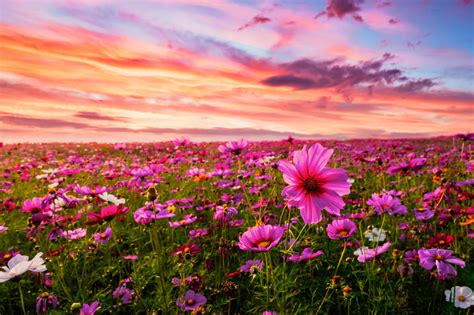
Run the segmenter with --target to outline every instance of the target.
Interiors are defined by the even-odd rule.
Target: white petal
[[[28,261],[28,257],[23,255],[18,254],[9,260],[8,265],[9,269],[12,269],[14,266],[23,261]]]
[[[12,278],[8,272],[4,272],[0,271],[0,283],[5,282],[11,279]]]

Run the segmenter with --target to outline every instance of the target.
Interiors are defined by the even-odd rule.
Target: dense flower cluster
[[[468,285],[473,270],[472,258],[474,230],[472,137],[458,136],[453,139],[324,141],[317,143],[289,138],[282,141],[252,143],[244,139],[222,143],[194,143],[186,138],[155,144],[95,144],[5,145],[0,148],[0,160],[3,164],[0,173],[0,280],[4,294],[0,299],[0,313],[78,313],[86,315],[102,312],[121,313],[221,313],[244,314],[369,313],[380,304],[379,312],[434,312],[432,304],[440,308],[440,313],[452,313],[454,307],[466,309],[474,305],[474,295]],[[425,289],[428,284],[440,288],[437,292]]]

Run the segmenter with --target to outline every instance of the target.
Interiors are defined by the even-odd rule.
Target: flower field
[[[217,314],[410,314],[423,312],[427,314],[471,314],[474,307],[474,227],[472,135],[410,140],[302,141],[290,138],[275,142],[192,143],[186,138],[164,143],[88,144],[10,144],[0,148],[0,292],[0,314]]]

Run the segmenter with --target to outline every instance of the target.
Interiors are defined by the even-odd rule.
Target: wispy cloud
[[[101,114],[96,112],[92,112],[82,111],[77,113],[73,116],[80,118],[82,118],[90,120],[111,121],[125,121],[125,119],[120,117],[114,117],[106,115]]]

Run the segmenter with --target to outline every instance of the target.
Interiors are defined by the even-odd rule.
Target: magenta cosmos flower
[[[307,149],[305,145],[302,150],[295,151],[293,157],[293,164],[284,160],[279,161],[278,168],[283,174],[284,181],[289,185],[282,190],[282,195],[287,197],[291,206],[299,207],[302,218],[306,224],[314,224],[320,222],[322,218],[321,210],[325,210],[334,215],[340,215],[340,211],[345,204],[341,196],[349,193],[351,184],[347,181],[348,177],[344,169],[325,168],[334,150],[325,148],[319,144],[316,144]]]
[[[97,301],[95,301],[89,305],[90,304],[83,304],[80,310],[80,315],[94,315],[96,311],[97,311],[101,308],[100,305],[99,301],[95,300]]]
[[[197,219],[197,217],[192,214],[187,214],[189,215],[185,215],[183,219],[179,221],[177,221],[169,222],[170,227],[175,228],[190,224],[196,221]]]
[[[323,254],[323,251],[319,250],[315,252],[313,252],[311,248],[304,248],[301,254],[294,254],[289,257],[288,258],[289,261],[296,262],[312,259],[319,256]]]
[[[208,235],[208,231],[207,228],[197,228],[199,229],[189,231],[188,235],[192,238],[197,238],[202,237]]]
[[[425,270],[430,270],[436,265],[438,273],[439,278],[443,280],[452,278],[457,275],[457,271],[453,265],[458,265],[464,268],[465,266],[465,262],[459,258],[453,255],[453,251],[449,250],[439,249],[423,249],[418,250],[419,259],[419,263]]]
[[[223,222],[227,222],[231,220],[238,212],[236,208],[234,207],[228,207],[225,205],[223,206],[216,206],[216,211],[214,212],[213,219],[219,221]]]
[[[206,304],[207,301],[206,297],[200,294],[196,293],[192,290],[188,290],[185,295],[177,299],[176,303],[178,307],[179,307],[184,311],[191,311],[205,304]]]
[[[61,235],[61,236],[67,239],[75,240],[80,239],[86,236],[87,230],[83,228],[76,228],[78,229],[63,231]]]
[[[247,260],[244,265],[239,268],[240,272],[246,272],[251,274],[255,273],[256,270],[261,271],[262,271],[263,265],[261,261],[257,259],[258,260]]]
[[[375,192],[367,202],[367,204],[373,207],[376,212],[380,215],[386,212],[391,215],[400,214],[407,214],[407,208],[401,204],[400,200],[391,196],[390,194],[386,193],[380,195]]]
[[[126,214],[129,210],[130,209],[126,207],[121,204],[119,205],[110,205],[105,207],[98,211],[94,212],[89,212],[86,217],[90,220],[86,222],[86,225],[91,225],[104,222],[105,221],[111,221],[114,217]]]
[[[356,224],[352,221],[348,219],[340,219],[342,220],[336,219],[338,220],[333,220],[333,222],[332,223],[328,225],[327,230],[328,237],[333,240],[338,239],[343,239],[351,237],[356,231],[357,229]]]
[[[374,248],[370,248],[364,247],[360,248],[353,253],[357,256],[358,256],[357,260],[364,263],[370,261],[371,261],[377,256],[384,253],[390,248],[391,244],[390,242],[387,242],[382,245]]]
[[[231,153],[237,155],[239,154],[250,145],[248,141],[244,139],[240,139],[239,141],[230,141],[228,142],[224,145],[220,145],[218,148],[219,152],[224,153]]]
[[[284,227],[279,226],[265,225],[261,225],[252,227],[242,234],[242,235],[239,239],[238,245],[241,250],[259,252],[265,252],[276,246],[279,242],[283,235],[285,231]]]
[[[107,227],[105,231],[103,232],[99,232],[94,234],[94,239],[96,243],[106,244],[112,237],[113,236],[111,227]]]
[[[43,204],[43,199],[38,197],[34,197],[34,198],[26,200],[25,201],[22,207],[23,212],[32,213],[38,213],[43,212],[44,209],[45,211],[45,208]]]

